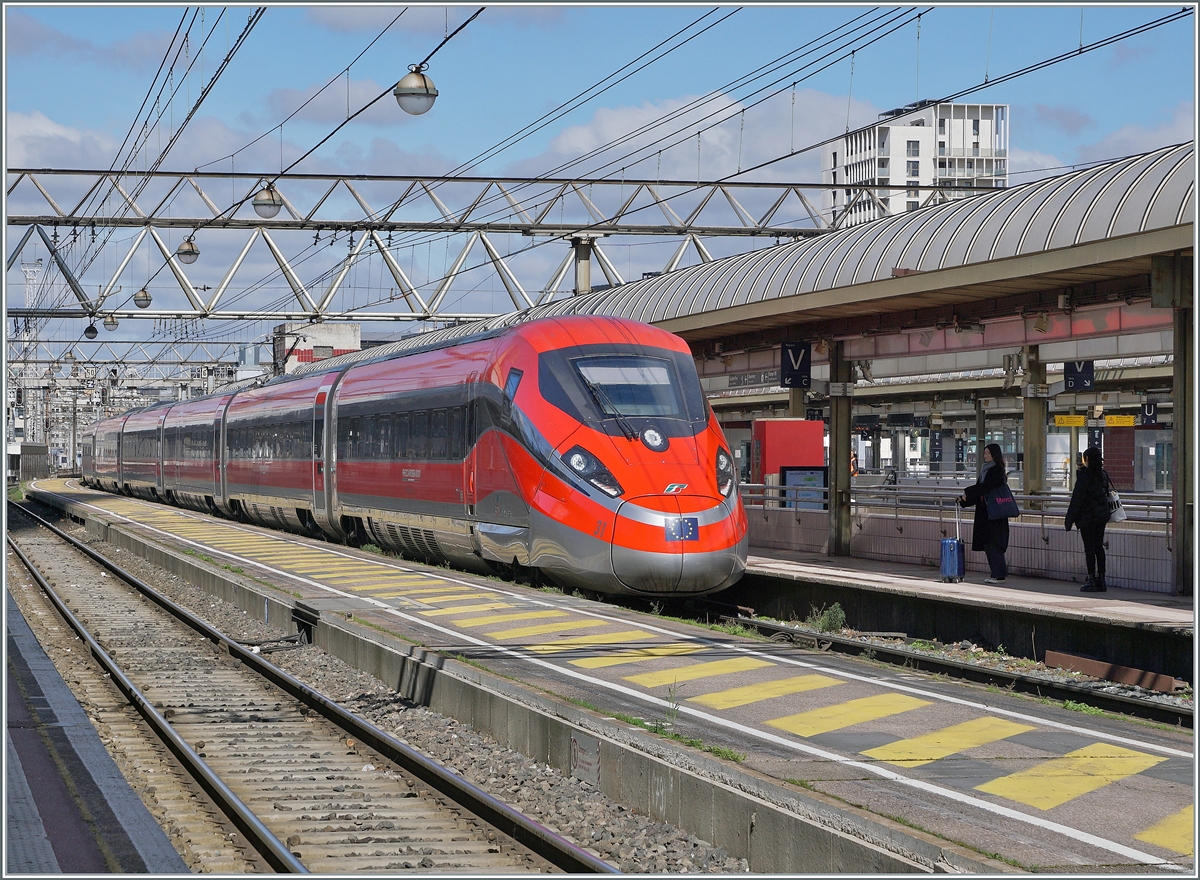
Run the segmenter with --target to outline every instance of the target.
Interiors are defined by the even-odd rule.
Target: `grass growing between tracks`
[[[8,501],[18,502],[23,501],[25,497],[24,490],[24,484],[18,483],[8,487],[7,495]]]
[[[838,795],[822,791],[809,781],[786,777],[785,782],[810,792],[832,799],[870,814],[879,816],[900,825],[979,854],[987,858],[1002,862],[1024,871],[1036,871],[1036,868],[1030,868],[1013,859],[994,852],[987,851],[926,828],[904,817],[876,811],[865,805],[858,804]]]

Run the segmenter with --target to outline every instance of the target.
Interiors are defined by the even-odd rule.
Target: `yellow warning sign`
[[[1104,417],[1105,427],[1133,427],[1135,424],[1136,417],[1132,415],[1112,415]]]
[[[1055,415],[1055,427],[1085,427],[1087,420],[1086,415]]]

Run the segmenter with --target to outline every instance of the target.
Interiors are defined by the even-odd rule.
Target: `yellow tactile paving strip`
[[[921,719],[932,702],[881,688],[879,693],[863,697],[861,688],[846,688],[847,698],[829,705],[827,694],[839,693],[844,680],[814,673],[779,677],[789,668],[752,656],[730,656],[701,641],[671,641],[675,634],[628,628],[628,622],[593,617],[547,606],[542,598],[528,602],[516,595],[445,580],[436,574],[410,570],[389,561],[338,557],[344,548],[306,546],[290,535],[248,534],[239,525],[111,496],[88,496],[91,503],[219,551],[336,588],[342,592],[397,604],[409,613],[435,620],[439,626],[484,630],[484,637],[587,671],[623,666],[652,667],[644,671],[617,675],[622,682],[651,691],[687,682],[719,684],[723,676],[739,676],[739,684],[688,697],[685,702],[719,714],[752,706],[769,708],[760,724],[805,739],[851,729],[862,731],[877,722],[902,716]],[[1041,811],[1049,811],[1157,766],[1167,758],[1097,741],[1064,754],[1033,760],[1029,767],[976,786],[977,791]],[[1018,723],[983,713],[977,718],[942,726],[862,752],[863,757],[905,769],[936,768],[939,762],[1036,730],[1035,725]],[[1187,806],[1135,834],[1137,840],[1183,855],[1192,855],[1193,806]],[[776,715],[768,711],[774,703],[783,711]],[[541,638],[556,634],[565,636],[547,641]],[[934,710],[929,722],[943,716]]]

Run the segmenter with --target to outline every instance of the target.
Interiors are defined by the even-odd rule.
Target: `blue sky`
[[[1177,5],[937,6],[913,23],[867,47],[844,59],[809,77],[786,72],[781,94],[740,114],[749,89],[722,91],[725,84],[872,8],[863,6],[770,4],[753,7],[720,7],[697,27],[724,21],[545,128],[471,170],[478,174],[542,174],[710,91],[707,110],[723,108],[730,121],[704,132],[698,156],[693,115],[690,142],[625,169],[630,176],[718,177],[818,141],[917,99],[941,97],[1079,47],[1181,8]],[[388,96],[342,130],[296,170],[354,173],[439,173],[458,167],[714,9],[674,3],[651,7],[624,3],[602,7],[546,4],[489,7],[432,58],[428,71],[441,95],[425,116],[407,117]],[[162,167],[172,169],[279,171],[281,160],[280,122],[332,78],[338,81],[283,129],[282,162],[297,159],[351,113],[391,85],[479,7],[412,7],[344,74],[348,65],[404,7],[394,6],[271,6],[237,54]],[[6,167],[108,168],[158,68],[184,6],[5,5]],[[1010,104],[1012,183],[1025,182],[1063,166],[1144,151],[1195,137],[1195,16],[961,99]],[[189,76],[175,76],[179,89],[136,164],[151,164],[246,23],[250,9],[229,8]],[[758,176],[799,181],[819,180],[816,152],[769,165]],[[206,7],[192,50],[217,20],[221,7]],[[605,163],[594,161],[568,167],[582,175]],[[634,159],[617,159],[603,173],[616,174]],[[634,278],[641,256],[622,254]]]

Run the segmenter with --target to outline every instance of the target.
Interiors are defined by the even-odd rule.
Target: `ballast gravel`
[[[666,823],[657,822],[623,807],[586,783],[503,746],[466,725],[408,701],[380,681],[313,646],[271,652],[267,658],[281,669],[456,773],[489,794],[523,812],[552,831],[600,856],[624,873],[747,873],[748,861],[731,857],[722,846],[715,846]],[[119,551],[99,538],[60,522],[71,534],[231,638],[244,643],[266,642],[289,634],[252,618],[236,607],[127,552]]]

